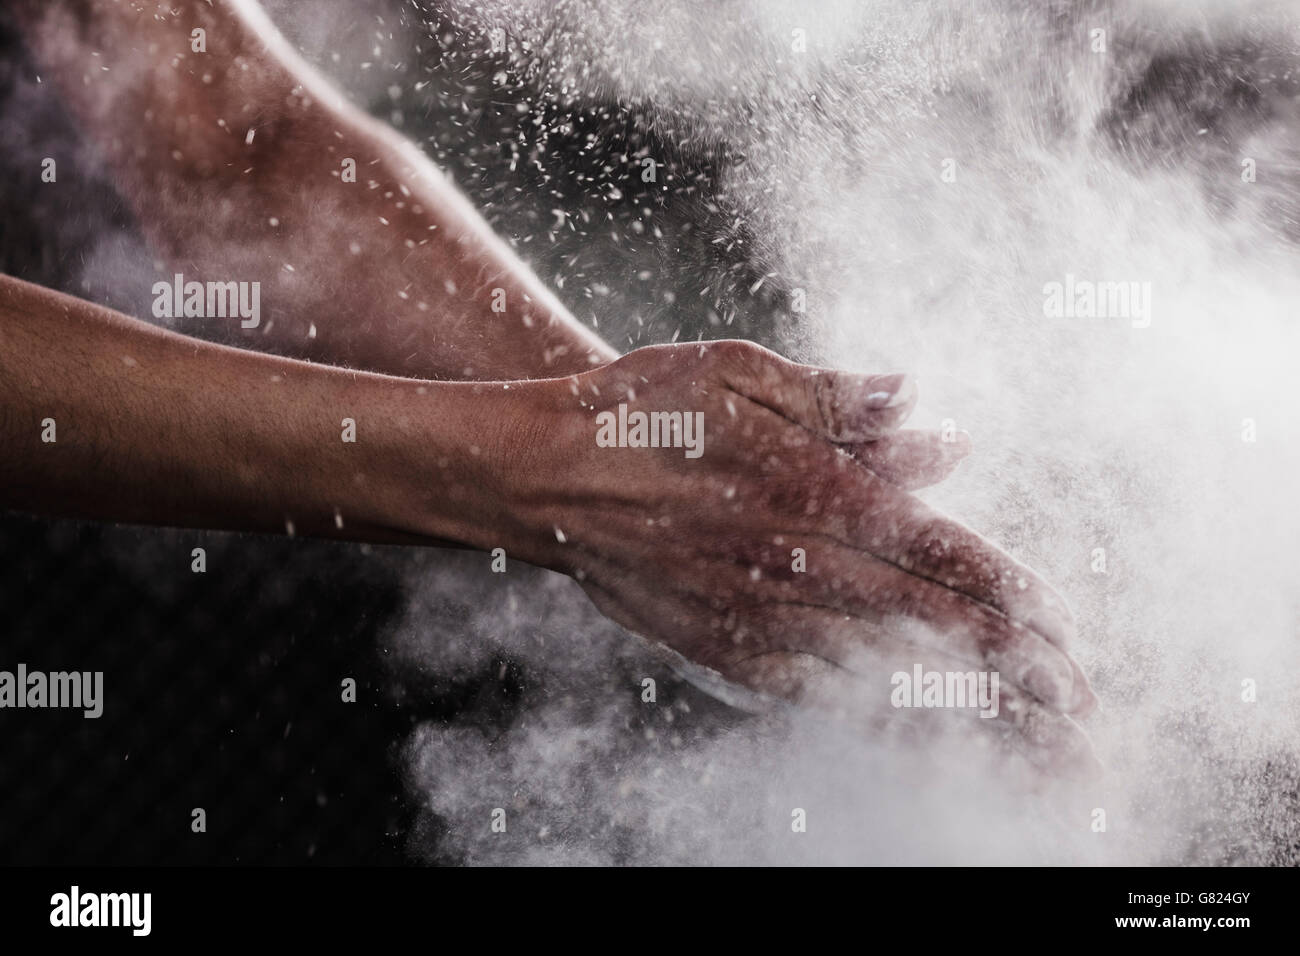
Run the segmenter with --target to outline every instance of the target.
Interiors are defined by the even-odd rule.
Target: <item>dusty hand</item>
[[[990,668],[1000,673],[1000,719],[1018,728],[1037,759],[1055,765],[1093,762],[1086,736],[1063,714],[1084,715],[1096,701],[1082,673],[1064,650],[1075,629],[1064,601],[1036,575],[972,531],[940,515],[898,486],[923,484],[943,476],[965,451],[964,442],[947,451],[933,434],[894,432],[915,403],[915,388],[902,376],[865,376],[796,365],[748,342],[645,348],[579,377],[524,384],[532,410],[526,469],[533,477],[520,504],[535,534],[532,560],[574,574],[606,615],[751,689],[873,720],[889,715],[890,675],[920,662],[928,669]],[[703,441],[697,451],[684,447],[601,447],[597,429],[618,420],[621,403],[631,425],[635,411],[702,413]]]

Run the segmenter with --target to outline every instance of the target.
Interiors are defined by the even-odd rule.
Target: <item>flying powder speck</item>
[[[406,846],[422,862],[716,864],[1295,864],[1300,861],[1300,648],[1294,550],[1300,527],[1294,496],[1300,399],[1292,383],[1300,270],[1300,9],[1285,0],[1037,0],[623,2],[619,0],[365,0],[309,5],[265,0],[268,15],[351,98],[407,134],[451,175],[577,314],[619,348],[694,338],[751,337],[796,359],[866,370],[905,369],[918,376],[922,400],[909,425],[970,432],[976,449],[952,478],[920,495],[1038,570],[1071,602],[1081,630],[1074,650],[1103,703],[1084,723],[1108,774],[1091,784],[1044,781],[1013,761],[978,719],[956,724],[923,746],[711,691],[669,655],[602,618],[573,580],[515,562],[495,575],[484,553],[426,551],[390,560],[406,574],[406,608],[381,641],[395,694],[455,702],[399,742],[407,787],[422,811]],[[59,228],[82,249],[80,291],[140,315],[157,265],[128,228],[89,240],[76,219]],[[40,89],[23,75],[9,110],[36,126]],[[653,184],[639,176],[645,158],[660,164]]]
[[[749,256],[783,295],[802,289],[809,307],[772,344],[793,355],[866,368],[906,368],[918,374],[923,398],[912,425],[969,430],[977,450],[954,478],[924,495],[1044,573],[1071,601],[1081,624],[1076,654],[1092,676],[1104,709],[1086,722],[1108,775],[1094,786],[1035,790],[993,771],[992,751],[959,740],[918,752],[790,714],[753,716],[715,706],[648,649],[600,618],[570,581],[537,571],[484,593],[476,567],[418,579],[399,637],[405,660],[450,670],[492,655],[521,662],[537,681],[505,727],[420,726],[408,744],[410,782],[442,826],[416,853],[471,862],[1194,863],[1295,863],[1300,697],[1291,678],[1300,663],[1292,549],[1300,524],[1291,496],[1298,405],[1288,366],[1297,344],[1292,308],[1300,289],[1296,250],[1298,18],[1287,3],[838,4],[817,15],[788,2],[630,5],[592,2],[452,5],[468,30],[506,26],[515,60],[573,97],[615,98],[741,155],[723,180],[755,238]],[[487,808],[503,807],[522,836],[511,841],[489,831]],[[808,811],[808,833],[792,839],[791,809]],[[659,680],[657,703],[642,702],[642,678]]]

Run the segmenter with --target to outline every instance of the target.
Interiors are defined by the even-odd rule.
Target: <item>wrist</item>
[[[387,528],[395,539],[431,544],[450,542],[487,551],[503,547],[509,556],[533,563],[554,567],[555,531],[547,522],[547,488],[554,488],[559,456],[554,444],[559,420],[553,396],[558,380],[515,382],[429,382],[368,376],[364,404],[374,422],[376,452],[368,472],[342,476],[356,505],[376,528]]]

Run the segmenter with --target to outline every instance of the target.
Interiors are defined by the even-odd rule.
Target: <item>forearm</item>
[[[613,359],[615,351],[578,323],[547,287],[528,269],[426,157],[402,137],[350,105],[290,49],[254,4],[240,0],[159,4],[151,0],[79,0],[40,4],[26,0],[17,7],[30,44],[107,158],[149,238],[187,280],[261,282],[262,327],[240,332],[239,344],[332,363],[424,378],[485,380],[549,377],[579,372]],[[191,50],[191,31],[205,29],[206,53]],[[356,182],[344,181],[354,164]]]
[[[499,405],[501,385],[425,382],[354,372],[200,342],[42,288],[0,276],[0,438],[7,452],[0,460],[0,504],[43,513],[151,524],[310,534],[382,542],[450,541],[481,548],[508,542],[511,464],[501,453],[515,444]],[[355,441],[344,441],[344,418],[355,422]]]

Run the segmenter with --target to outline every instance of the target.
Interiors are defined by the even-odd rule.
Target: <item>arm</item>
[[[0,460],[0,503],[23,510],[101,520],[312,535],[381,542],[452,542],[487,548],[505,534],[494,520],[506,515],[512,460],[500,452],[515,445],[493,396],[501,385],[422,382],[307,363],[191,339],[48,289],[0,275],[0,433],[7,452]],[[342,441],[344,418],[356,421],[356,442]]]
[[[36,59],[52,76],[116,174],[120,188],[150,239],[186,279],[261,282],[262,328],[237,332],[239,344],[340,365],[432,379],[516,379],[570,374],[613,360],[618,353],[580,324],[422,153],[399,135],[350,104],[294,52],[252,0],[184,0],[163,4],[150,0],[19,0],[16,10]],[[206,52],[191,51],[191,30],[205,29]],[[356,182],[344,182],[344,159],[355,161]]]
[[[153,241],[188,279],[262,283],[262,327],[243,331],[231,320],[212,320],[237,344],[338,365],[418,378],[472,380],[545,378],[583,372],[617,358],[617,353],[576,320],[417,148],[348,103],[292,51],[252,0],[184,0],[176,5],[147,0],[14,0],[26,36],[118,173],[121,188]],[[867,467],[902,487],[917,488],[943,479],[968,449],[967,443],[940,443],[937,435],[904,432],[851,450]],[[344,183],[339,164],[342,157],[357,159],[358,182]],[[190,52],[190,30],[206,29],[207,53]]]
[[[862,466],[837,446],[874,441],[898,428],[916,400],[904,376],[864,376],[796,365],[745,342],[640,349],[602,368],[565,378],[504,383],[425,382],[333,368],[199,342],[27,283],[0,278],[0,503],[37,511],[134,522],[304,533],[375,541],[454,542],[479,548],[503,547],[512,557],[573,575],[609,617],[742,685],[856,721],[873,731],[904,714],[890,708],[890,675],[899,671],[993,669],[1002,676],[998,713],[1044,766],[1075,769],[1096,763],[1086,739],[1065,714],[1086,714],[1095,698],[1064,648],[1074,629],[1063,601],[1029,569]],[[646,447],[600,440],[601,422],[621,415],[620,406],[700,416],[693,445]],[[356,422],[356,442],[342,441],[342,419]],[[806,569],[791,567],[795,547],[806,551]]]

